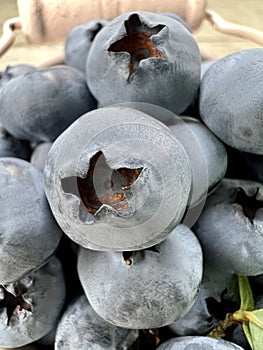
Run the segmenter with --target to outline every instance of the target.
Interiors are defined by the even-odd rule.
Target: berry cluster
[[[65,43],[65,65],[39,69],[25,64],[7,68],[0,75],[0,308],[0,347],[11,348],[33,343],[40,349],[70,350],[75,349],[150,350],[187,349],[258,350],[258,335],[262,328],[263,224],[263,49],[252,49],[238,52],[206,65],[202,64],[198,46],[187,24],[175,14],[138,11],[121,15],[111,21],[97,20],[78,26],[70,32]]]

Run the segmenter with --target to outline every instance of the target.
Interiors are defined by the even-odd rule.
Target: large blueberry
[[[245,180],[224,179],[218,189],[208,198],[204,209],[194,227],[196,233],[201,242],[206,260],[211,264],[220,268],[227,272],[242,275],[257,275],[263,273],[263,257],[262,253],[263,245],[263,184],[256,182]]]
[[[81,248],[79,253],[78,266],[79,277],[87,297],[95,311],[108,322],[120,327],[139,329],[145,329],[161,327],[169,324],[183,316],[191,308],[197,295],[202,276],[203,264],[201,246],[192,231],[183,225],[178,225],[165,240],[157,245],[140,251],[128,252],[100,252]]]
[[[164,15],[143,11],[124,14],[116,18],[100,31],[95,38],[87,59],[86,70],[87,83],[92,93],[98,101],[100,106],[110,105],[114,103],[131,101],[153,103],[171,110],[176,113],[182,112],[191,102],[199,86],[200,76],[200,55],[197,43],[187,28],[181,23]]]
[[[45,196],[43,181],[43,174],[28,162],[20,159],[4,157],[6,158],[0,158],[0,216],[1,220],[0,231],[0,283],[3,284],[15,281],[30,271],[42,265],[47,261],[54,252],[62,236],[62,232],[54,219]]]
[[[200,116],[207,126],[223,141],[231,147],[244,151],[257,154],[263,154],[263,90],[262,86],[263,76],[263,48],[256,48],[233,53],[223,58],[214,63],[207,71],[202,78],[200,88]]]
[[[187,204],[191,183],[191,171],[188,157],[181,145],[174,137],[168,127],[148,115],[134,109],[116,106],[98,109],[88,113],[80,118],[67,129],[54,143],[49,152],[44,172],[46,194],[53,213],[59,224],[67,235],[77,243],[87,248],[102,250],[130,250],[143,249],[159,242],[164,239],[181,219]]]
[[[72,302],[64,313],[60,321],[56,332],[55,343],[55,350],[70,350],[74,349],[83,350],[107,350],[124,350],[129,349],[131,345],[135,342],[139,335],[138,331],[117,327],[107,322],[96,313],[90,305],[85,295],[81,295]]]
[[[28,72],[10,80],[0,91],[0,115],[4,126],[8,132],[19,139],[34,141],[52,141],[74,121],[83,114],[95,108],[96,104],[87,87],[84,75],[79,71],[71,67],[63,66],[56,66]]]

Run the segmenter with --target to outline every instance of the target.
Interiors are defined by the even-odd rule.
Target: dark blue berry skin
[[[200,68],[201,62],[199,49],[191,33],[178,21],[160,14],[142,11],[124,14],[116,18],[100,31],[95,38],[88,57],[86,67],[86,77],[89,88],[101,107],[123,102],[143,102],[155,104],[179,113],[186,109],[191,102],[198,88],[200,80]]]
[[[1,124],[0,125],[0,157],[13,157],[20,158],[25,160],[29,160],[32,151],[29,142],[16,139],[16,138],[11,135],[5,130]]]
[[[26,275],[13,283],[2,285],[0,287],[1,296],[0,307],[0,346],[7,348],[16,348],[34,342],[49,333],[56,325],[61,315],[62,309],[64,305],[66,292],[62,267],[61,263],[56,257],[52,257],[49,262],[39,269]]]
[[[96,107],[96,104],[87,87],[83,73],[71,67],[63,66],[55,66],[28,72],[10,80],[0,91],[0,113],[3,125],[7,130],[11,134],[20,139],[39,142],[44,141],[52,141],[74,121],[83,114]]]
[[[43,184],[43,174],[28,162],[17,158],[6,158],[0,158],[0,215],[1,219],[0,236],[0,283],[5,284],[15,281],[31,271],[43,265],[50,257],[54,252],[60,241],[62,233],[52,214],[45,196]]]
[[[197,336],[193,337],[189,336],[190,337],[184,337],[174,338],[169,340],[158,347],[157,350],[245,350],[234,343],[219,339],[212,338],[208,337],[201,337]]]
[[[94,39],[97,34],[101,29],[107,25],[108,21],[97,19],[99,20],[90,21],[86,23],[79,25],[72,29],[68,35],[65,42],[65,61],[67,65],[75,68],[85,73],[85,69],[87,57]]]
[[[12,79],[17,77],[22,74],[27,73],[27,72],[37,70],[37,68],[31,65],[25,64],[17,64],[19,65],[11,66],[7,66],[5,70],[1,72],[0,73],[0,89],[7,83]]]
[[[91,350],[124,350],[129,349],[131,345],[135,342],[139,335],[138,330],[129,330],[131,329],[117,327],[107,322],[96,313],[90,305],[85,295],[81,295],[72,302],[64,313],[60,321],[56,332],[55,343],[55,350],[69,350],[73,349],[84,350],[90,349]]]
[[[224,142],[230,146],[241,151],[263,155],[263,91],[262,87],[263,75],[263,48],[257,48],[236,52],[216,61],[206,72],[201,80],[199,104],[200,115],[205,124]]]

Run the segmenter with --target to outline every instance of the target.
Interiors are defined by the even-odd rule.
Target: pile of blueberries
[[[236,276],[248,276],[256,307],[261,309],[263,301],[263,48],[240,51],[213,62],[202,62],[198,46],[187,24],[175,14],[167,13],[135,12],[121,15],[111,21],[95,20],[76,27],[69,34],[65,43],[65,64],[40,69],[26,64],[7,67],[0,76],[0,346],[9,349],[32,343],[39,349],[72,350],[102,349],[113,350],[199,350],[251,350],[253,343],[247,341],[240,323],[232,323],[218,339],[211,336],[222,320],[241,306]]]

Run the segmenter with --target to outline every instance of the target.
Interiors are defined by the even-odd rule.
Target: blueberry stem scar
[[[0,285],[1,298],[0,303],[0,308],[6,308],[7,318],[7,326],[9,326],[12,316],[24,310],[31,312],[33,311],[33,306],[26,301],[23,297],[23,293],[24,295],[28,290],[23,284],[19,283],[16,287],[16,296],[11,293],[2,285]]]
[[[127,35],[121,39],[115,42],[109,46],[108,51],[117,53],[120,52],[127,52],[130,54],[129,71],[129,76],[128,80],[133,73],[137,70],[139,66],[139,62],[144,59],[151,57],[157,57],[163,59],[164,57],[163,53],[156,48],[153,43],[151,39],[152,35],[158,34],[165,26],[160,24],[154,27],[150,27],[140,21],[138,14],[132,14],[124,23]]]
[[[126,198],[124,190],[132,185],[139,176],[143,168],[138,168],[132,169],[126,168],[112,169],[108,166],[102,151],[98,151],[90,160],[90,164],[89,169],[85,178],[77,177],[70,177],[62,179],[62,188],[65,193],[72,193],[79,196],[88,212],[94,215],[99,210],[102,205],[108,205],[119,212],[126,210],[130,206]]]

